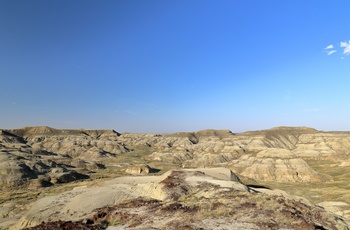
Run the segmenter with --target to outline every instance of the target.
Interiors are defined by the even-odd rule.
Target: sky
[[[349,18],[350,0],[263,0],[98,0],[0,0],[0,128],[7,129],[44,125],[56,128],[114,129],[119,132],[150,133],[166,133],[207,129],[228,129],[234,132],[266,129],[278,126],[307,126],[322,130],[350,131],[350,22]]]

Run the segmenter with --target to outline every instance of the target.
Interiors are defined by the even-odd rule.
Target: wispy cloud
[[[340,43],[340,47],[344,48],[343,49],[343,54],[348,55],[350,54],[350,40],[347,42],[342,42]]]
[[[328,55],[330,55],[336,52],[336,50],[334,50],[334,45],[332,44],[330,45],[329,45],[325,48],[324,49],[325,51],[324,52]]]
[[[338,51],[334,50],[332,50],[330,51],[325,52],[328,54],[326,55],[330,55]]]
[[[350,54],[350,40],[348,41],[344,41],[339,43],[339,47],[336,47],[332,44],[329,45],[324,48],[324,51],[328,56],[333,54],[337,52],[337,49],[341,49],[342,50],[342,54],[347,56],[348,55]],[[341,57],[341,59],[344,59],[344,57]]]

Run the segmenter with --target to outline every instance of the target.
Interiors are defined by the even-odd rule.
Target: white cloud
[[[330,55],[338,51],[334,50],[332,50],[330,51],[325,52],[328,54],[326,55]]]
[[[340,47],[346,47],[348,44],[348,42],[341,42],[340,45]]]
[[[348,41],[344,41],[340,42],[338,46],[335,46],[332,44],[329,45],[324,48],[323,52],[327,54],[328,56],[333,54],[340,50],[341,50],[343,55],[341,56],[347,55],[345,56],[350,55],[350,40]],[[343,57],[340,59],[344,59]]]
[[[348,55],[350,54],[350,41],[346,42],[342,42],[340,43],[340,47],[344,48],[343,53],[343,54]]]
[[[336,53],[334,52],[338,52],[335,50],[330,50],[332,51],[327,51],[327,55],[330,55]]]

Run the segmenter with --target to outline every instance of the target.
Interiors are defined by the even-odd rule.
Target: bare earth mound
[[[287,197],[273,191],[266,193],[262,190],[251,188],[241,183],[238,177],[229,170],[224,168],[217,168],[213,169],[172,170],[161,176],[135,177],[122,177],[107,182],[101,186],[89,188],[77,188],[73,190],[56,196],[46,197],[36,202],[13,229],[16,229],[38,225],[39,226],[29,229],[45,229],[45,226],[53,226],[63,220],[69,220],[80,224],[84,223],[92,228],[103,228],[115,226],[119,229],[241,229],[344,229],[350,226],[346,220],[319,207],[307,204],[300,198],[291,196]],[[43,225],[43,221],[50,221]]]

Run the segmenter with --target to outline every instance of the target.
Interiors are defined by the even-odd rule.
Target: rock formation
[[[99,187],[87,188],[79,188],[54,196],[48,197],[38,200],[13,228],[34,227],[30,229],[41,229],[47,226],[51,226],[51,222],[62,225],[62,220],[71,221],[79,224],[85,223],[93,229],[99,226],[109,227],[114,226],[124,229],[212,229],[219,227],[224,229],[346,229],[350,223],[336,215],[326,211],[320,207],[309,205],[297,197],[286,197],[277,192],[271,191],[265,194],[264,189],[255,189],[242,184],[236,175],[226,168],[215,168],[217,169],[172,170],[161,176],[145,177],[122,177],[107,182]]]
[[[316,170],[310,167],[305,160],[326,160],[333,161],[341,166],[347,167],[350,153],[350,137],[349,133],[320,132],[314,129],[302,127],[298,128],[280,127],[267,130],[257,131],[235,134],[227,130],[207,130],[191,133],[176,133],[167,135],[145,134],[120,134],[112,130],[61,130],[48,127],[28,127],[23,129],[7,130],[2,130],[0,136],[1,165],[0,172],[3,176],[0,184],[20,184],[24,181],[38,178],[39,175],[45,175],[54,167],[60,167],[64,170],[78,169],[97,170],[109,159],[115,159],[118,155],[130,153],[135,147],[142,146],[153,152],[144,158],[148,161],[170,162],[185,167],[199,167],[226,166],[247,177],[259,180],[289,182],[312,182],[331,180],[331,176],[326,177],[320,176]]]
[[[230,164],[233,169],[241,175],[254,179],[259,180],[269,181],[290,182],[318,182],[325,181],[327,178],[323,178],[314,170],[302,159],[297,157],[289,150],[283,149],[269,148],[269,149],[261,151],[254,156],[250,155],[244,155],[237,160],[233,160]]]
[[[132,175],[143,175],[148,174],[150,173],[152,169],[147,165],[137,165],[133,166],[130,166],[126,168],[125,172]]]
[[[237,179],[238,175],[254,184],[283,185],[290,184],[299,188],[323,207],[348,218],[349,214],[350,164],[350,132],[324,132],[305,127],[281,127],[235,134],[227,130],[206,130],[195,132],[182,132],[171,134],[121,134],[113,130],[79,130],[57,129],[43,126],[0,131],[0,185],[2,189],[0,193],[0,229],[12,225],[16,218],[22,217],[21,224],[16,226],[32,226],[48,220],[57,221],[70,215],[73,222],[86,218],[92,218],[93,209],[116,205],[120,208],[132,204],[124,199],[134,199],[139,196],[143,197],[140,201],[145,210],[155,212],[155,203],[166,210],[174,204],[176,215],[182,216],[184,210],[191,210],[181,199],[195,199],[203,203],[212,196],[218,199],[221,193],[232,188],[248,194],[249,199],[258,194],[267,199],[265,195],[282,196],[289,200],[283,191],[277,194],[276,190],[264,190],[246,186]],[[31,199],[35,200],[44,189],[58,188],[65,184],[78,183],[87,178],[105,180],[127,174],[138,175],[126,178],[132,182],[125,182],[125,176],[103,186],[92,189],[84,187],[56,195],[63,203],[55,203],[60,209],[56,219],[51,214],[41,210],[42,206],[55,209],[50,197],[45,197],[30,207]],[[308,206],[302,213],[296,212],[290,215],[298,216],[309,215],[300,227],[317,225],[311,214],[306,214],[305,210],[314,210],[323,217],[332,218],[308,203],[300,200],[296,203],[284,200],[282,206],[294,204],[299,207],[300,202]],[[145,174],[159,171],[164,172],[175,168],[187,169],[177,174],[172,171],[162,177],[157,175],[152,177],[154,181],[144,184]],[[109,200],[91,201],[94,205],[90,208],[78,204],[101,192]],[[235,217],[244,229],[249,225],[252,229],[267,226],[273,223],[265,223],[261,226],[254,221],[249,223],[242,221],[241,217]],[[210,172],[212,167],[225,167],[233,171],[230,175]],[[40,218],[28,211],[25,216],[17,216],[26,209],[23,203],[40,213]],[[254,205],[245,206],[252,212],[253,208],[265,213],[254,199]],[[209,223],[194,218],[192,228]],[[10,192],[17,192],[21,200],[14,202]],[[33,193],[34,198],[26,198],[25,192]],[[202,212],[206,213],[202,206],[193,213]],[[234,229],[229,219],[225,219],[226,223]],[[214,218],[213,223],[225,224]],[[198,172],[192,168],[207,168]],[[93,222],[104,221],[96,217]],[[206,219],[211,221],[211,215]],[[152,224],[141,222],[148,226]],[[115,218],[122,218],[113,214]],[[215,182],[214,179],[224,182]],[[269,210],[274,215],[278,214]],[[289,228],[287,223],[284,228]]]
[[[54,161],[59,156],[56,154],[47,152],[47,151],[32,148],[24,139],[8,132],[2,130],[0,137],[0,185],[4,191],[17,188],[21,186],[29,186],[27,182],[32,181],[32,187],[35,183],[39,186],[48,186],[57,183],[62,183],[74,181],[75,179],[87,178],[87,176],[82,175],[69,168]],[[61,158],[65,158],[63,155]]]
[[[12,189],[20,186],[37,185],[43,185],[48,186],[57,183],[65,183],[80,179],[87,178],[87,176],[77,173],[74,169],[83,169],[94,170],[99,168],[98,163],[101,159],[113,157],[118,154],[130,151],[115,139],[120,135],[114,131],[88,130],[60,130],[47,127],[27,127],[27,128],[12,130],[1,130],[0,137],[0,185],[5,189]]]

